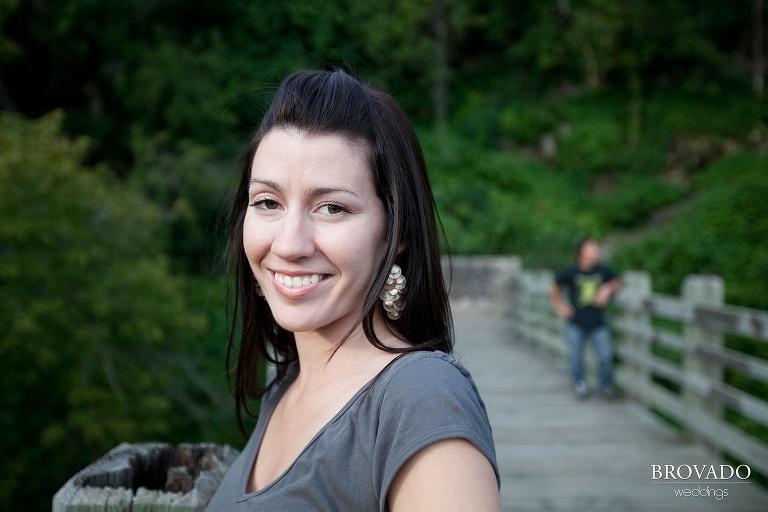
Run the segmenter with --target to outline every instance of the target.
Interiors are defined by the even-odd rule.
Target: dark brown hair
[[[366,296],[359,321],[369,342],[379,349],[393,353],[420,350],[440,350],[450,353],[453,347],[453,326],[440,261],[437,218],[423,153],[410,121],[402,109],[390,95],[363,83],[341,70],[330,71],[301,71],[288,76],[279,87],[244,155],[240,180],[229,217],[228,242],[228,266],[229,342],[227,352],[227,367],[230,371],[235,358],[234,391],[237,417],[242,429],[242,409],[249,413],[247,400],[260,398],[265,390],[259,370],[265,361],[276,365],[276,382],[284,376],[290,364],[298,359],[294,335],[277,324],[266,301],[256,295],[255,279],[243,249],[243,222],[248,205],[248,191],[253,158],[263,137],[274,128],[294,128],[311,135],[338,134],[353,140],[364,140],[370,148],[370,167],[373,173],[377,192],[385,207],[387,216],[386,249],[380,269]],[[398,349],[384,346],[373,330],[374,309],[382,307],[378,297],[394,262],[401,267],[408,280],[407,306],[395,323],[398,330],[411,347]]]

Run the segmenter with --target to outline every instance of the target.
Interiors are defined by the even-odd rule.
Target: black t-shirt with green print
[[[598,308],[594,304],[599,287],[604,283],[612,280],[618,276],[610,267],[599,265],[588,271],[583,271],[576,265],[572,265],[559,272],[556,278],[557,285],[562,288],[567,288],[570,303],[575,308],[575,312],[570,322],[586,330],[591,330],[606,324],[602,308]]]

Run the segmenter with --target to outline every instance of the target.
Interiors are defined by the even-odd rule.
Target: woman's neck
[[[372,345],[366,337],[361,324],[357,326],[340,346],[340,341],[349,329],[336,329],[331,332],[316,331],[295,333],[300,370],[295,383],[298,388],[316,389],[320,386],[347,381],[351,378],[362,378],[367,380],[379,372],[396,354],[383,351]],[[398,337],[378,314],[374,319],[374,331],[384,345],[392,347],[404,347],[409,345]]]

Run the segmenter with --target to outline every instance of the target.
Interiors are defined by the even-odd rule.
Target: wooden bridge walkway
[[[454,318],[457,338],[456,355],[471,371],[485,401],[493,428],[502,480],[501,494],[504,510],[520,512],[557,511],[589,512],[594,511],[683,511],[768,512],[768,492],[753,482],[699,482],[695,477],[684,483],[652,482],[652,465],[713,465],[728,464],[722,458],[677,434],[658,420],[641,405],[630,400],[603,401],[596,398],[578,401],[571,395],[566,362],[513,340],[508,321],[498,315],[473,312],[456,312]],[[705,492],[709,489],[709,496],[675,497],[675,489]],[[718,500],[714,489],[727,494]]]

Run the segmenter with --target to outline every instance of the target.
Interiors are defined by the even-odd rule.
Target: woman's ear
[[[403,242],[402,242],[398,245],[398,249],[397,254],[400,255],[407,247],[407,245]]]

